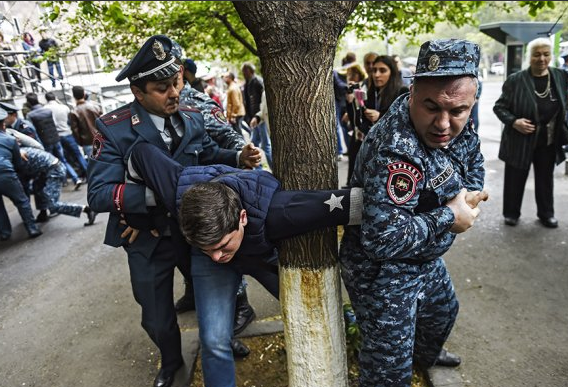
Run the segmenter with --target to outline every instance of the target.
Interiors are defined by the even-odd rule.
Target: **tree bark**
[[[260,58],[269,112],[275,176],[280,179],[285,189],[334,189],[338,187],[336,154],[337,142],[332,67],[339,35],[345,26],[348,18],[357,6],[358,1],[324,2],[289,2],[248,1],[233,3],[241,19],[254,37]],[[337,263],[337,234],[334,228],[319,231],[285,241],[280,248],[280,301],[284,319],[288,366],[289,386],[347,386],[347,367],[339,269]]]

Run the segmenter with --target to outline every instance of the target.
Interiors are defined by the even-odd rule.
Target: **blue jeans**
[[[66,159],[64,155],[64,151],[60,141],[55,144],[45,146],[45,150],[51,153],[59,159],[65,165],[67,172],[76,184],[79,178],[76,172]]]
[[[273,168],[272,153],[271,146],[271,142],[268,131],[268,128],[265,122],[263,122],[253,129],[251,141],[257,147],[260,145],[265,154],[268,164],[271,170]],[[262,167],[257,168],[262,170]]]
[[[78,163],[84,175],[86,176],[87,170],[87,163],[83,155],[80,150],[78,145],[73,135],[59,137],[63,147],[67,152],[72,154]]]
[[[233,327],[236,297],[237,291],[241,282],[241,275],[227,265],[213,262],[208,256],[196,249],[192,249],[191,270],[193,281],[201,347],[203,376],[206,387],[232,387],[236,386],[235,373],[235,365],[231,345],[233,334]]]
[[[50,75],[50,79],[52,83],[52,86],[55,87],[56,83],[56,79],[54,76],[54,66],[56,67],[58,75],[60,80],[64,78],[63,77],[61,66],[59,60],[58,60],[54,62],[52,61],[47,61],[48,69],[48,71]]]

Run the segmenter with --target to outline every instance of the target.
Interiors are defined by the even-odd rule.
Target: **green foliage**
[[[395,34],[403,33],[408,40],[414,41],[418,34],[432,32],[438,22],[447,22],[459,27],[468,24],[476,24],[474,13],[486,2],[480,1],[458,1],[454,2],[444,1],[425,1],[421,2],[409,1],[363,1],[359,5],[350,19],[344,31],[346,33],[353,31],[359,39],[366,39],[380,37],[386,38],[392,43]]]
[[[187,56],[199,61],[221,61],[239,63],[248,60],[258,63],[254,39],[240,19],[231,1],[80,1],[49,1],[42,4],[48,11],[44,17],[52,22],[67,22],[72,28],[73,33],[66,32],[58,39],[63,43],[62,51],[68,51],[76,47],[86,38],[98,40],[108,69],[112,69],[123,65],[149,36],[156,34],[165,34],[176,40],[184,49]],[[438,30],[458,32],[457,28],[465,28],[469,35],[480,24],[497,21],[513,20],[512,16],[524,21],[531,17],[543,20],[557,20],[559,12],[554,10],[558,2],[546,1],[422,1],[361,1],[350,19],[342,34],[354,34],[357,38],[392,43],[396,41],[402,42],[399,54],[416,56],[411,54],[426,34],[432,34]],[[500,19],[501,15],[511,15],[507,18]]]
[[[250,33],[242,23],[231,2],[223,1],[175,1],[159,2],[133,1],[125,2],[115,1],[111,2],[103,1],[50,1],[42,4],[50,11],[45,15],[50,21],[63,20],[72,26],[74,32],[61,41],[68,41],[69,47],[77,47],[84,38],[94,38],[100,41],[102,54],[109,69],[123,65],[149,36],[157,34],[165,34],[176,40],[184,49],[187,56],[199,61],[210,60],[244,61],[257,59],[255,55],[240,42],[246,42],[254,48],[254,41]],[[227,25],[234,29],[233,36],[228,32]],[[234,36],[238,36],[241,41],[237,40]]]

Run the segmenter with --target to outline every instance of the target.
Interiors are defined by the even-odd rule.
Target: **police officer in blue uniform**
[[[19,109],[15,106],[6,102],[0,102],[0,107],[6,111],[8,115],[5,120],[6,128],[11,128],[16,130],[31,137],[35,140],[41,143],[40,138],[35,128],[31,122],[27,120],[18,117],[18,113]]]
[[[7,213],[1,196],[5,196],[9,198],[17,208],[30,238],[35,238],[42,234],[35,221],[29,198],[25,193],[17,174],[21,168],[22,160],[19,146],[16,139],[12,136],[6,133],[4,127],[4,121],[8,115],[5,110],[0,109],[0,241],[7,241],[11,236],[12,229],[9,217]]]
[[[361,227],[346,227],[340,250],[341,271],[362,334],[362,345],[360,353],[360,387],[397,386],[410,386],[413,363],[421,368],[434,365],[458,366],[461,359],[443,349],[458,312],[458,302],[442,256],[451,247],[456,235],[471,227],[479,213],[478,202],[487,199],[487,193],[483,191],[484,171],[479,138],[469,117],[475,101],[480,50],[478,45],[464,40],[444,39],[426,42],[421,46],[416,73],[410,93],[399,97],[366,137],[357,159],[351,186],[363,188],[363,221]]]
[[[219,163],[237,167],[242,167],[251,150],[238,151],[221,149],[205,132],[202,115],[192,108],[179,104],[179,67],[171,54],[172,42],[165,35],[157,35],[148,39],[117,77],[118,82],[128,77],[135,101],[97,119],[96,124],[99,132],[95,136],[88,168],[88,204],[95,212],[110,212],[104,243],[116,247],[122,246],[127,253],[134,296],[142,308],[142,325],[161,352],[161,368],[154,381],[154,387],[168,387],[172,385],[175,373],[183,364],[180,335],[173,300],[173,284],[174,270],[176,265],[188,279],[190,275],[190,266],[202,252],[196,251],[191,252],[180,233],[178,225],[172,215],[155,198],[152,192],[143,185],[133,184],[127,179],[126,166],[129,149],[136,143],[149,142],[170,153],[173,159],[183,165]],[[124,219],[124,213],[146,214],[149,223],[156,225],[154,230],[138,230],[129,226]]]

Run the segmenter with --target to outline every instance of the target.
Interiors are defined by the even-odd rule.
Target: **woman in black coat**
[[[565,160],[563,145],[568,144],[568,127],[566,123],[566,96],[568,88],[568,72],[548,66],[552,59],[552,44],[548,38],[538,38],[528,43],[527,50],[528,68],[510,75],[503,84],[501,97],[496,101],[493,111],[504,124],[498,157],[505,162],[505,169],[503,203],[503,213],[505,224],[511,226],[517,225],[521,212],[522,199],[531,164],[534,164],[535,192],[538,218],[545,227],[554,228],[558,226],[558,222],[554,215],[553,186],[553,172],[555,166]]]

